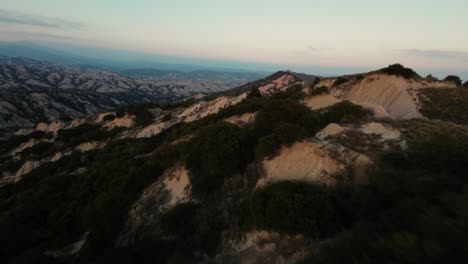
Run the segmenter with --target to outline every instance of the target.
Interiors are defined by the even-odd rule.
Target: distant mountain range
[[[45,44],[22,41],[20,42],[0,42],[0,55],[12,57],[23,57],[62,64],[70,66],[85,68],[93,67],[115,72],[125,71],[129,69],[150,70],[156,69],[167,71],[177,71],[186,72],[202,70],[206,70],[220,72],[254,72],[263,75],[267,75],[271,73],[266,71],[256,71],[246,70],[235,66],[231,67],[226,63],[218,63],[214,61],[209,63],[205,60],[199,59],[182,58],[171,56],[158,55],[136,52],[120,50],[116,50],[105,48],[89,47],[61,44]]]
[[[27,58],[0,56],[0,127],[23,127],[32,126],[40,120],[54,120],[65,114],[73,118],[113,110],[126,105],[151,101],[171,101],[194,96],[203,96],[211,93],[223,91],[246,83],[261,76],[255,73],[218,72],[214,71],[202,70],[188,72],[152,69],[138,69],[121,71],[121,74],[102,70],[92,65],[84,66],[70,66]]]

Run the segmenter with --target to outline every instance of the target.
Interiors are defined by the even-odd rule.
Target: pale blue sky
[[[246,61],[269,64],[294,65],[351,66],[369,67],[380,66],[395,62],[400,62],[413,67],[468,71],[468,0],[399,0],[387,1],[365,0],[235,0],[31,0],[0,0],[0,40],[34,40],[62,42],[140,51],[157,54]]]

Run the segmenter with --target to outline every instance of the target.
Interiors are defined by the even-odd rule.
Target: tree
[[[386,74],[391,75],[401,76],[407,79],[415,77],[419,76],[418,75],[415,71],[409,68],[407,68],[402,65],[397,63],[397,64],[390,65],[386,68],[380,69],[378,72]]]
[[[462,81],[459,76],[454,75],[450,75],[448,76],[443,80],[446,81],[451,82],[457,85],[457,86],[461,86],[462,85]]]
[[[190,178],[193,193],[199,196],[204,197],[208,196],[217,190],[223,183],[225,178],[232,176],[242,168],[244,158],[242,144],[238,127],[230,124],[221,123],[214,125],[208,126],[202,129],[191,142],[192,146],[186,161],[187,166],[191,173]]]

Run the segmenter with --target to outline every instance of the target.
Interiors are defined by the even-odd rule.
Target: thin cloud
[[[45,17],[28,14],[20,13],[20,12],[4,10],[0,9],[0,23],[16,24],[29,25],[48,28],[58,28],[75,29],[79,29],[83,27],[83,24],[77,22],[56,18]]]
[[[0,31],[0,36],[4,35],[5,36],[12,36],[24,38],[37,38],[41,39],[60,40],[69,40],[71,41],[80,40],[80,39],[73,37],[60,35],[47,33],[29,32],[9,31]]]
[[[412,49],[408,49],[399,51],[405,55],[420,57],[436,59],[446,59],[453,60],[464,61],[468,62],[468,52],[461,51],[457,51],[435,50],[430,50]]]

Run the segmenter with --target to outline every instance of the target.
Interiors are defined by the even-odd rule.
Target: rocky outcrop
[[[289,73],[285,73],[285,74],[263,86],[259,87],[258,89],[262,95],[267,95],[280,91],[284,91],[288,88],[293,84],[297,82],[297,80],[295,76]]]
[[[315,110],[327,107],[333,105],[342,101],[342,100],[336,98],[329,94],[318,94],[320,95],[310,96],[305,98],[302,102],[309,107],[314,110]]]
[[[256,113],[245,113],[245,114],[234,116],[224,119],[225,122],[233,124],[241,127],[246,125],[255,121]]]
[[[349,175],[353,166],[361,166],[366,167],[371,165],[372,161],[363,157],[364,155],[335,144],[329,144],[310,140],[312,141],[306,141],[298,142],[288,147],[284,147],[277,156],[271,159],[267,159],[263,161],[263,168],[265,173],[265,177],[261,178],[257,184],[257,187],[273,182],[280,181],[301,181],[310,182],[328,185],[334,185],[341,182],[347,182],[352,183],[355,179],[342,178]],[[359,158],[361,162],[353,164]],[[359,182],[364,182],[361,178]]]
[[[173,167],[165,172],[162,177],[145,189],[139,199],[132,205],[125,228],[120,235],[117,243],[120,245],[126,245],[131,242],[137,240],[144,235],[148,235],[154,232],[158,233],[158,224],[162,215],[177,204],[184,203],[192,200],[190,183],[187,169],[183,167]]]

